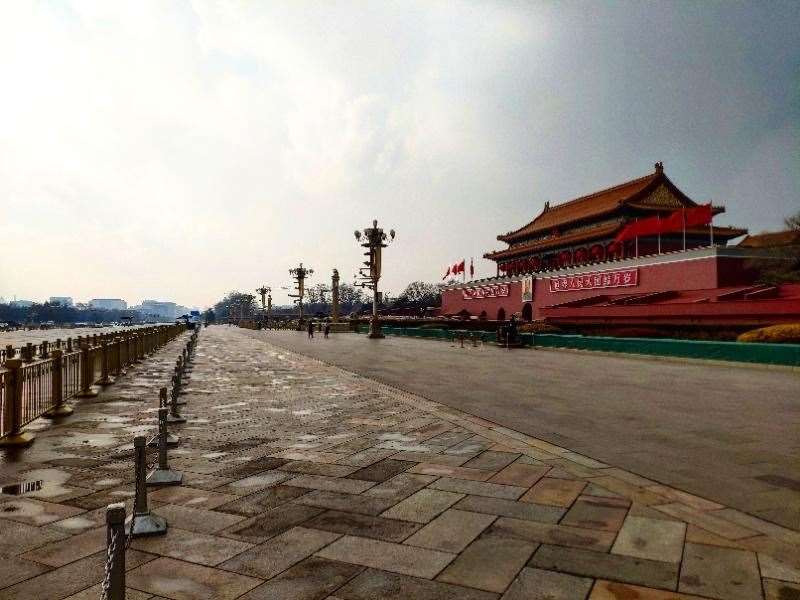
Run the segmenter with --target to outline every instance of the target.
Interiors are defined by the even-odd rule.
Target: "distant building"
[[[19,308],[27,308],[31,307],[34,303],[33,301],[25,300],[14,300],[9,303],[10,307]]]
[[[140,306],[135,308],[146,318],[153,318],[171,321],[175,319],[177,315],[176,310],[177,306],[175,302],[160,301],[152,300],[143,300]]]
[[[89,304],[92,308],[110,310],[123,310],[127,309],[127,302],[121,299],[92,299]]]
[[[68,297],[52,296],[48,299],[50,304],[55,304],[66,307],[73,307],[73,297]]]

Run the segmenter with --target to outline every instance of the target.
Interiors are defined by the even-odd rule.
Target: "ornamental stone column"
[[[331,289],[332,295],[332,321],[338,324],[340,315],[339,306],[339,285],[340,277],[337,269],[333,268],[332,283]]]

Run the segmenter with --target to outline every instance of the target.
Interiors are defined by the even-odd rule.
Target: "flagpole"
[[[660,219],[660,214],[657,214],[658,228],[659,229],[658,234],[658,253],[660,256],[661,252],[661,240]]]
[[[639,256],[639,252],[638,235],[638,231],[637,234],[635,238],[635,254],[638,259]],[[635,222],[638,222],[638,216],[635,220]]]
[[[713,221],[713,206],[710,202],[709,204],[711,215],[709,222],[710,243],[712,247],[714,246],[714,242]]]
[[[683,236],[683,251],[686,251],[686,226],[685,207],[682,207],[681,211],[682,213]]]

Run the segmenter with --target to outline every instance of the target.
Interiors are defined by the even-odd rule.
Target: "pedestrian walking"
[[[312,320],[308,320],[308,326],[307,330],[308,332],[308,337],[309,339],[313,339],[314,335],[314,324]]]
[[[330,322],[326,322],[324,328],[324,338],[327,339],[329,338],[330,328]]]

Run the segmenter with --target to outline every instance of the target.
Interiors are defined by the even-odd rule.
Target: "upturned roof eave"
[[[661,170],[648,175],[619,184],[611,187],[558,204],[549,210],[543,210],[531,221],[516,230],[497,236],[498,241],[509,243],[545,230],[551,229],[553,225],[542,226],[538,228],[527,229],[546,213],[578,202],[585,201],[610,193],[619,188],[642,182],[643,187],[631,193],[631,195],[617,200],[614,205],[604,210],[593,212],[564,220],[555,226],[561,226],[574,223],[581,220],[604,215],[615,211],[625,204],[647,192],[660,182],[666,182],[673,191],[693,204],[695,203],[676,187]]]

